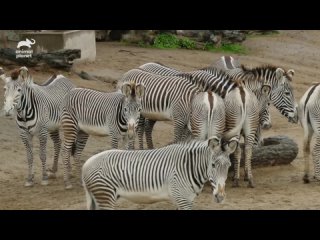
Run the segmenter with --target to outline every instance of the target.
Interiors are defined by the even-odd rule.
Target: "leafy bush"
[[[175,35],[163,33],[164,34],[160,34],[155,38],[153,46],[157,48],[179,48],[179,40]]]

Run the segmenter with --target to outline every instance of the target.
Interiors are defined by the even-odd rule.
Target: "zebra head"
[[[231,162],[229,157],[231,153],[235,151],[238,145],[239,140],[238,137],[234,137],[226,142],[222,141],[217,137],[213,135],[208,141],[208,145],[210,149],[211,149],[213,153],[213,157],[210,161],[207,169],[207,173],[209,181],[213,189],[213,195],[214,199],[217,203],[221,203],[224,199],[226,195],[225,190],[225,184],[228,174],[229,167],[231,166]]]
[[[269,108],[270,103],[269,101],[269,97],[271,90],[271,85],[265,83],[261,88],[261,95],[259,103],[260,105],[260,121],[259,121],[262,128],[263,129],[270,129],[272,126],[270,113],[268,108]]]
[[[124,83],[121,88],[122,93],[126,96],[125,97],[123,107],[123,116],[125,120],[127,123],[127,131],[128,137],[129,139],[133,139],[135,135],[138,124],[139,123],[140,115],[142,107],[141,100],[144,95],[145,89],[143,85],[142,84],[128,83]]]
[[[13,112],[13,110],[19,108],[19,107],[21,103],[21,98],[23,94],[24,88],[24,87],[32,82],[32,78],[30,76],[26,67],[22,67],[18,70],[16,70],[12,72],[10,77],[6,77],[4,73],[0,76],[1,78],[5,83],[4,90],[5,88],[4,105],[3,109],[4,111],[6,116],[12,116]]]
[[[288,121],[293,123],[297,123],[297,111],[295,101],[291,84],[294,73],[294,69],[291,69],[286,72],[281,68],[277,68],[275,72],[275,75],[276,83],[273,87],[272,93],[271,96],[271,100],[276,108],[280,111],[281,114],[287,118],[288,118]]]

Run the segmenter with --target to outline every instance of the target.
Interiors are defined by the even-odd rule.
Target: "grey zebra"
[[[144,64],[138,67],[139,68],[151,73],[158,74],[156,75],[169,76],[174,76],[183,72],[180,71],[175,69],[164,65],[160,63],[153,62],[149,62],[149,63]]]
[[[174,120],[174,142],[182,140],[186,137],[184,134],[188,128],[188,125],[190,113],[190,105],[193,94],[197,91],[197,88],[190,82],[180,77],[172,76],[164,76],[153,74],[141,69],[132,69],[123,75],[122,79],[120,80],[118,84],[133,81],[137,83],[142,83],[145,87],[145,94],[142,100],[142,110],[141,115],[149,120],[149,127],[151,131],[155,122],[158,121],[165,121]],[[147,137],[148,148],[153,148],[151,133],[148,139],[148,135]]]
[[[299,111],[299,119],[304,131],[303,148],[304,157],[305,165],[304,175],[303,179],[305,183],[309,183],[309,166],[310,144],[313,136],[315,135],[315,143],[313,149],[312,154],[314,169],[314,174],[315,179],[320,180],[320,83],[316,83],[307,90],[300,100],[298,107]]]
[[[90,134],[91,135],[106,136],[110,135],[112,148],[118,148],[118,140],[122,137],[127,144],[127,148],[133,149],[133,140],[139,120],[141,108],[141,99],[144,94],[144,88],[142,84],[126,83],[121,88],[122,92],[105,93],[90,89],[76,88],[71,91],[65,98],[62,104],[61,121],[61,126],[64,136],[64,141],[62,153],[64,164],[64,179],[66,189],[71,189],[72,185],[70,182],[70,154],[73,155],[78,168],[78,172],[81,173],[80,162],[81,153],[84,148]]]
[[[212,136],[222,137],[225,130],[225,105],[223,100],[220,96],[210,91],[205,92],[197,92],[194,96],[191,103],[190,118],[189,124],[189,128],[193,137],[200,140],[204,140],[208,139]]]
[[[235,59],[231,56],[222,56],[211,66],[213,68],[217,68],[222,70],[229,74],[229,75],[237,77],[236,75],[239,73],[243,72],[242,66],[241,65],[239,61]],[[271,116],[269,112],[269,108],[266,108],[264,113],[261,114],[260,122],[262,129],[270,129],[272,126]],[[261,132],[260,134],[261,129],[259,127],[258,132],[256,138],[256,143],[260,143],[263,141],[261,137]],[[268,107],[270,105],[269,101],[268,103]]]
[[[5,83],[5,98],[4,107],[5,115],[9,116],[16,112],[16,122],[18,126],[21,138],[26,148],[28,167],[28,175],[25,185],[26,187],[33,186],[34,182],[34,176],[32,142],[33,136],[38,136],[40,143],[40,157],[42,164],[42,185],[48,185],[48,175],[46,167],[46,147],[48,134],[49,134],[54,144],[54,158],[52,170],[56,173],[61,143],[59,135],[59,124],[60,118],[59,107],[63,98],[75,85],[68,79],[60,75],[51,77],[46,83],[45,86],[38,85],[33,82],[33,79],[25,66],[11,73],[11,77],[6,77],[4,73],[1,77]]]
[[[201,192],[204,185],[208,180],[212,184],[214,200],[219,203],[223,201],[225,197],[225,183],[230,165],[229,155],[233,152],[238,144],[238,139],[234,138],[223,144],[218,137],[214,136],[208,140],[174,144],[157,149],[147,150],[126,151],[122,150],[111,150],[100,153],[93,156],[87,160],[83,167],[82,174],[82,178],[86,194],[88,209],[114,209],[116,202],[119,198],[124,198],[137,203],[151,203],[159,201],[171,200],[179,209],[192,209],[193,201],[196,196]]]
[[[248,180],[248,187],[254,187],[251,166],[252,147],[257,144],[255,143],[256,136],[259,126],[259,121],[267,106],[270,85],[266,84],[262,85],[260,92],[255,94],[251,91],[243,86],[241,82],[237,81],[225,73],[224,71],[216,69],[217,70],[213,74],[200,70],[180,75],[186,77],[204,91],[209,90],[215,92],[223,98],[224,100],[226,115],[226,128],[227,134],[243,136],[245,140],[245,180]],[[241,150],[239,146],[234,154],[235,158],[234,187],[239,186],[239,181]]]
[[[183,72],[167,66],[161,63],[151,62],[142,65],[137,68],[139,68],[151,73],[163,76],[174,76],[181,73]],[[137,132],[138,134],[139,141],[139,145],[140,149],[143,149],[143,135],[145,132],[146,136],[146,139],[152,139],[152,131],[154,126],[156,122],[155,120],[147,119],[145,119],[142,115],[140,118],[139,128]],[[153,143],[149,141],[147,141],[148,146],[150,146],[150,148],[153,148]]]
[[[258,92],[261,88],[261,84],[267,83],[271,86],[271,90],[270,99],[272,103],[279,111],[282,115],[288,118],[289,122],[296,123],[298,122],[297,117],[297,112],[296,105],[292,88],[291,84],[294,74],[294,70],[290,68],[287,72],[282,68],[269,65],[252,68],[248,68],[235,62],[234,58],[229,57],[229,58],[223,57],[217,61],[217,65],[221,68],[221,62],[226,61],[226,64],[227,65],[232,65],[236,69],[230,69],[230,66],[226,69],[226,73],[231,76],[242,81],[245,86],[249,89],[254,92]],[[204,70],[209,72],[215,68],[210,67]],[[229,61],[233,63],[227,63]]]

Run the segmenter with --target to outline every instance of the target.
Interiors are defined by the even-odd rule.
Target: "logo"
[[[33,45],[37,42],[33,39],[29,40],[28,38],[25,39],[27,40],[18,42],[17,47],[20,50],[16,50],[16,58],[32,58],[33,50],[21,50],[21,47],[26,47],[30,49],[32,44]]]

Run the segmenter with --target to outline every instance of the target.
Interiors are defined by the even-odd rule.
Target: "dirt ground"
[[[195,200],[194,209],[320,209],[320,182],[312,182],[306,186],[302,181],[303,171],[302,144],[303,131],[300,125],[288,123],[273,107],[271,111],[273,126],[270,130],[263,132],[264,136],[286,135],[294,139],[299,144],[299,153],[296,159],[290,165],[269,167],[253,169],[253,172],[256,188],[248,189],[245,182],[241,181],[241,188],[232,188],[230,178],[227,182],[227,200],[222,204],[216,204],[213,200],[211,192],[209,187],[205,187],[202,193]],[[0,209],[86,209],[84,190],[78,185],[69,191],[64,190],[61,160],[59,163],[58,178],[50,181],[49,186],[40,186],[41,177],[38,139],[34,138],[35,187],[25,189],[24,184],[27,172],[25,149],[19,137],[15,121],[11,118],[0,117]],[[281,66],[286,69],[294,68],[295,72],[293,84],[295,97],[298,101],[311,84],[318,80],[320,37],[320,31],[281,31],[280,34],[265,36],[250,37],[243,44],[250,50],[246,56],[236,56],[244,65],[255,66],[266,63]],[[156,61],[184,71],[188,71],[206,66],[224,54],[200,51],[184,50],[166,50],[142,48],[128,46],[118,43],[97,43],[97,59],[95,63],[83,63],[74,65],[76,69],[111,78],[118,78],[125,72],[146,62]],[[91,136],[83,153],[82,160],[84,161],[94,154],[110,148],[110,142],[108,137],[97,137]],[[155,127],[154,138],[156,147],[162,146],[172,141],[172,124],[168,122],[158,122]],[[78,86],[107,91],[113,91],[115,87],[102,81],[92,81],[84,80],[72,73],[60,72],[74,81]],[[151,204],[135,204],[125,200],[119,200],[117,209],[176,209],[170,202],[163,202]],[[36,82],[40,83],[47,79],[52,72],[42,72],[31,70]],[[53,151],[53,146],[50,139],[47,147],[48,167],[52,165]],[[3,105],[3,82],[0,82],[0,101]]]

